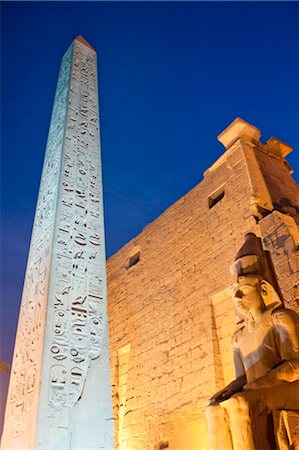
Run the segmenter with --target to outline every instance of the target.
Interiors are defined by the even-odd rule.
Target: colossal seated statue
[[[289,410],[299,411],[299,317],[295,312],[284,308],[277,292],[269,281],[269,266],[258,239],[251,232],[246,238],[244,245],[237,255],[234,267],[237,277],[237,282],[233,287],[233,297],[237,313],[242,319],[239,328],[232,337],[232,341],[236,379],[210,399],[206,411],[208,423],[210,448],[219,450],[230,449],[236,450],[275,449],[286,450],[291,448],[284,413]]]

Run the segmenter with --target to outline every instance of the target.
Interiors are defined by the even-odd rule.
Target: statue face
[[[262,308],[263,303],[261,293],[261,288],[257,279],[255,283],[248,282],[244,283],[238,283],[237,288],[234,295],[234,299],[235,305],[237,309],[240,314],[246,317],[250,317],[252,312],[256,311]]]

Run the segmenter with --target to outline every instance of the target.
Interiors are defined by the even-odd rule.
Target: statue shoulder
[[[280,352],[282,360],[288,360],[296,358],[299,358],[299,319],[298,315],[293,311],[288,309],[280,308],[282,309],[273,310],[271,317],[272,321],[279,343]]]
[[[271,313],[271,319],[274,326],[277,327],[281,326],[288,329],[289,327],[293,328],[294,326],[297,327],[299,326],[299,318],[298,314],[294,311],[289,309],[281,308],[277,309],[274,309]]]

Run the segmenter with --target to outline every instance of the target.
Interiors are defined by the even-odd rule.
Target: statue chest
[[[238,346],[240,354],[246,374],[247,381],[250,382],[264,375],[281,361],[277,343],[277,336],[270,317],[266,317],[265,319],[251,329],[244,329],[239,339]]]

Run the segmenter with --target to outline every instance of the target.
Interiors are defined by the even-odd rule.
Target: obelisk
[[[106,305],[106,287],[105,254],[99,127],[96,51],[79,35],[67,51],[62,60],[55,97],[38,199],[28,259],[13,358],[1,448],[5,449],[26,450],[113,449],[113,428]]]

